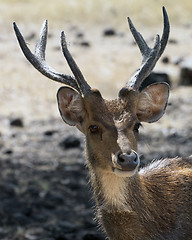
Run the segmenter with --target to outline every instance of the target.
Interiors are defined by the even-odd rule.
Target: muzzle
[[[138,167],[140,163],[140,160],[138,154],[133,150],[132,149],[130,153],[117,152],[115,155],[113,153],[112,157],[113,169],[114,173],[118,175],[118,176],[127,177],[133,176],[135,174]]]

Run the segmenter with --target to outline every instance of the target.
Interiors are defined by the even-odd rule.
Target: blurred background
[[[153,47],[154,37],[157,33],[161,34],[163,29],[162,6],[166,6],[171,26],[170,38],[164,53],[155,68],[153,78],[167,81],[171,84],[170,99],[165,116],[157,123],[144,125],[142,129],[139,144],[139,150],[142,160],[142,165],[155,158],[185,156],[192,154],[192,21],[192,1],[186,0],[143,0],[137,1],[129,0],[96,0],[43,0],[39,1],[35,0],[0,0],[0,135],[0,239],[64,239],[87,240],[104,239],[103,235],[97,231],[92,208],[93,204],[87,185],[87,170],[84,166],[85,162],[83,136],[75,129],[65,125],[60,118],[56,100],[56,93],[61,84],[52,81],[41,75],[25,58],[20,49],[13,30],[12,23],[16,22],[29,47],[33,52],[35,47],[43,21],[47,18],[49,25],[49,31],[46,57],[48,64],[58,71],[71,74],[60,48],[60,34],[64,29],[69,49],[88,82],[91,86],[99,89],[105,98],[115,98],[119,91],[141,63],[141,55],[138,48],[135,44],[127,23],[128,15],[146,40],[149,45]]]
[[[5,111],[10,114],[23,114],[23,107],[27,104],[28,117],[35,117],[46,118],[50,115],[58,116],[54,101],[53,108],[52,106],[59,84],[52,82],[41,75],[27,62],[18,46],[13,30],[12,25],[14,20],[20,29],[32,51],[37,41],[42,23],[46,18],[49,22],[49,36],[47,50],[47,61],[52,67],[61,72],[71,74],[60,49],[60,31],[65,30],[70,50],[76,60],[87,80],[94,87],[98,87],[102,92],[105,97],[116,97],[118,91],[129,78],[141,62],[141,56],[137,46],[135,46],[133,38],[128,28],[127,19],[129,15],[140,32],[141,32],[151,47],[156,33],[162,34],[163,25],[162,12],[161,7],[165,5],[169,15],[171,26],[170,43],[167,47],[164,56],[168,56],[171,61],[175,61],[179,58],[191,56],[192,49],[191,44],[192,32],[191,28],[192,20],[192,4],[189,0],[179,1],[168,1],[159,0],[139,1],[109,0],[105,1],[83,0],[78,1],[76,0],[67,1],[61,0],[54,1],[48,0],[37,1],[33,0],[26,1],[6,0],[8,1],[0,1],[1,11],[0,21],[1,33],[0,39],[1,59],[1,97],[3,96],[3,104],[1,104],[1,112]],[[157,71],[164,71],[169,73],[174,79],[178,77],[178,68],[171,65],[168,66],[160,62],[157,66]],[[48,112],[45,117],[44,109],[42,109],[41,101],[46,102],[49,107]],[[112,30],[111,36],[104,33],[108,30]],[[12,104],[8,103],[14,99],[18,99]]]

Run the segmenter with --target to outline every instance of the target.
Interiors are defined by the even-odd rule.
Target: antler
[[[40,38],[36,46],[35,50],[35,54],[32,53],[28,47],[25,41],[16,24],[17,23],[13,23],[14,28],[18,41],[23,52],[25,56],[32,65],[40,72],[47,77],[53,80],[58,82],[63,83],[74,88],[75,89],[80,93],[83,95],[87,94],[91,88],[85,80],[80,70],[71,55],[67,48],[64,32],[61,33],[61,40],[62,50],[65,57],[75,77],[75,78],[69,75],[63,74],[65,73],[60,73],[55,70],[48,65],[45,60],[45,54],[47,39],[48,25],[47,20],[46,20],[43,25],[40,34]]]
[[[148,47],[148,46],[141,34],[137,31],[129,17],[128,20],[129,26],[132,33],[139,48],[143,58],[141,67],[134,73],[130,80],[126,83],[126,87],[136,89],[134,90],[138,91],[140,86],[143,81],[151,72],[155,66],[156,63],[162,54],[166,46],[168,40],[170,28],[168,16],[166,11],[164,7],[162,8],[163,12],[164,22],[164,27],[163,34],[161,40],[158,34],[156,35],[154,47],[152,49]]]

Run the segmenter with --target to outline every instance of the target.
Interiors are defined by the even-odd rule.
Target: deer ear
[[[58,90],[57,97],[58,105],[61,116],[64,121],[65,122],[70,125],[73,126],[81,124],[85,117],[86,113],[81,95],[74,90],[68,87],[62,87]]]
[[[160,119],[163,115],[165,111],[167,104],[169,93],[169,85],[165,83],[156,83],[151,85],[150,85],[141,92],[139,96],[139,99],[137,111],[137,115],[138,119],[142,122],[154,122]]]

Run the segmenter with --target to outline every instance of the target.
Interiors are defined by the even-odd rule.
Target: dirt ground
[[[25,59],[19,48],[11,26],[3,27],[3,33],[0,37],[1,76],[0,87],[0,166],[1,170],[0,179],[0,239],[5,240],[97,240],[105,239],[104,235],[97,228],[94,218],[94,203],[88,181],[88,171],[85,165],[84,148],[84,138],[76,129],[65,125],[59,115],[55,96],[60,84],[50,81],[38,73]],[[139,152],[142,162],[142,166],[152,160],[166,157],[187,156],[192,155],[192,86],[179,86],[181,66],[177,63],[192,58],[192,23],[186,25],[172,26],[170,40],[163,56],[168,58],[168,63],[164,63],[162,57],[154,70],[158,72],[164,72],[168,74],[172,84],[169,102],[166,113],[162,119],[153,124],[144,124],[140,131]],[[141,60],[138,48],[134,44],[130,31],[113,27],[114,35],[105,37],[103,32],[112,26],[99,25],[92,26],[73,24],[66,24],[66,32],[69,48],[91,86],[99,88],[106,99],[117,97],[117,92],[140,64]],[[46,57],[50,65],[59,71],[71,74],[63,57],[59,46],[60,28],[55,28],[50,22],[50,27]],[[20,20],[18,24],[25,37],[30,48],[33,49],[41,26],[37,23],[25,24]],[[161,33],[161,25],[140,29],[150,45],[153,45],[153,38],[157,31]]]

